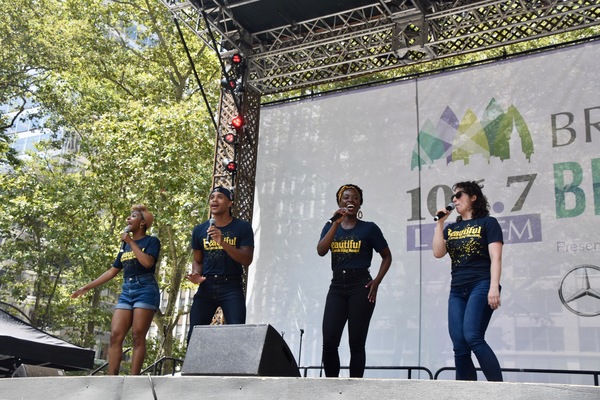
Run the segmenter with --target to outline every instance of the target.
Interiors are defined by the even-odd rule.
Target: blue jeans
[[[210,325],[217,308],[221,307],[225,321],[229,324],[244,324],[246,319],[246,308],[242,280],[240,276],[232,279],[213,279],[209,278],[200,285],[194,297],[190,313],[190,328],[188,332],[187,341],[189,343],[194,326],[199,325]]]
[[[350,377],[363,377],[366,361],[365,345],[370,321],[376,304],[368,301],[369,289],[364,286],[372,280],[368,269],[335,271],[327,296],[323,319],[322,331],[323,335],[323,348],[322,359],[326,377],[338,377],[340,370],[340,361],[338,349],[346,322],[348,320],[348,334],[350,350]]]
[[[497,357],[485,340],[485,333],[491,318],[493,310],[488,304],[487,298],[490,285],[490,280],[483,280],[470,285],[455,287],[451,287],[448,304],[448,324],[450,336],[453,344],[457,380],[477,380],[477,373],[471,357],[471,352],[474,353],[485,376],[488,381],[503,381],[501,369]]]

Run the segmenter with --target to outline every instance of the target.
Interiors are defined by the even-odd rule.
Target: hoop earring
[[[360,219],[362,219],[363,215],[362,210],[359,210],[357,214],[357,218]]]

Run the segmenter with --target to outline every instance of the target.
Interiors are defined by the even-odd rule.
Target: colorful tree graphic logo
[[[419,132],[418,138],[412,155],[411,170],[417,167],[421,169],[423,165],[433,164],[435,160],[446,158],[446,164],[457,161],[463,161],[465,165],[468,164],[472,155],[481,155],[489,161],[492,157],[497,157],[503,160],[510,159],[510,142],[515,134],[519,136],[521,149],[529,162],[534,150],[533,143],[529,129],[520,112],[511,104],[506,113],[493,97],[485,109],[483,117],[479,120],[472,110],[468,109],[460,122],[454,111],[450,107],[446,107],[437,124],[433,124],[430,120],[426,120]]]

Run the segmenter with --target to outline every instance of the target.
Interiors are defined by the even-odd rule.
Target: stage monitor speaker
[[[35,377],[58,376],[64,376],[65,374],[64,370],[62,369],[53,368],[35,365],[21,364],[15,371],[11,377]]]
[[[296,361],[287,344],[276,330],[270,325],[243,325],[194,326],[182,368],[182,375],[240,376],[301,377]]]

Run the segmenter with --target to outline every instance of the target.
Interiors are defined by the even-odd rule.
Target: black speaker
[[[182,368],[182,375],[256,376],[289,377],[301,377],[294,357],[286,343],[278,332],[270,325],[243,325],[194,326]]]
[[[25,364],[21,364],[15,371],[11,377],[34,377],[57,376],[64,376],[65,374],[64,370],[60,369],[34,365]]]

